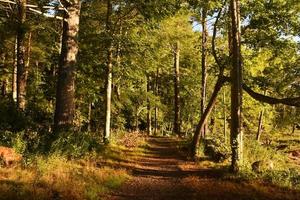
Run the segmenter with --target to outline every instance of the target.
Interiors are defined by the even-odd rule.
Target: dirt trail
[[[120,188],[116,191],[106,197],[107,200],[270,200],[300,200],[300,193],[296,191],[285,191],[284,189],[273,186],[265,186],[260,183],[248,183],[222,179],[224,170],[208,169],[195,164],[193,162],[187,161],[178,148],[180,141],[168,138],[149,138],[149,145],[147,153],[143,156],[135,157],[132,161],[131,169],[133,177]]]

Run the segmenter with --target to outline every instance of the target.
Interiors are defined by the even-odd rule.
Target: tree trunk
[[[258,128],[256,136],[256,140],[259,141],[260,139],[260,138],[262,131],[263,118],[264,112],[264,108],[261,112],[260,110],[259,121]]]
[[[231,57],[232,65],[231,76],[232,80],[231,87],[231,140],[232,156],[231,171],[235,173],[239,172],[239,167],[242,161],[242,129],[241,125],[242,117],[242,67],[241,57],[240,40],[240,4],[239,0],[231,0],[230,6],[232,23],[231,24],[232,32],[232,53]]]
[[[154,135],[157,135],[158,133],[158,107],[159,106],[155,105],[155,109],[154,120]],[[159,68],[157,68],[155,82],[155,95],[157,96],[159,95],[158,88],[158,84],[159,72]]]
[[[179,70],[180,64],[179,66],[180,56],[180,51],[179,42],[177,41],[175,45],[174,52],[174,123],[173,130],[174,134],[179,135],[180,135],[180,104],[179,83]]]
[[[1,94],[4,98],[7,94],[7,78],[4,78],[4,80],[2,80],[1,93]],[[1,53],[1,59],[3,70],[4,71],[6,72],[7,68],[6,67],[6,55],[5,53]]]
[[[113,53],[112,42],[111,25],[112,5],[110,0],[107,0],[107,7],[106,26],[106,33],[108,38],[107,45],[107,54],[106,83],[106,109],[105,128],[103,140],[105,143],[109,143],[110,137],[110,131],[111,111],[111,106],[112,86],[112,65]]]
[[[226,108],[226,91],[224,87],[223,96],[223,133],[225,142],[227,145],[227,123]]]
[[[88,118],[87,131],[90,132],[91,131],[92,119],[92,103],[89,103],[88,106]]]
[[[147,100],[147,134],[150,135],[152,134],[152,121],[151,110],[151,106],[149,96],[151,89],[151,79],[149,75],[147,78],[147,93],[148,93],[147,97],[148,95]]]
[[[202,11],[202,18],[201,22],[202,26],[202,57],[201,61],[202,71],[202,81],[201,85],[202,89],[201,92],[201,116],[203,115],[205,110],[206,96],[207,75],[207,38],[208,34],[206,21],[207,15],[207,9],[205,5]],[[201,134],[203,138],[205,137],[207,129],[207,126],[205,125],[203,129],[200,131],[202,132]],[[207,124],[206,122],[204,123]]]
[[[17,39],[17,105],[18,109],[23,110],[25,109],[26,103],[26,92],[27,76],[25,60],[25,54],[26,50],[25,43],[26,31],[24,25],[26,18],[26,5],[27,1],[25,0],[20,0],[17,5],[18,9],[18,18]]]
[[[262,131],[263,121],[264,113],[265,109],[263,108],[260,112],[259,119],[258,128],[256,136],[256,140],[259,141],[260,139],[260,138]],[[266,95],[266,89],[264,92],[264,95]]]
[[[201,118],[196,128],[196,130],[194,134],[191,149],[191,156],[194,158],[196,158],[197,154],[197,148],[199,144],[201,133],[201,131],[205,125],[205,122],[210,114],[216,102],[218,94],[225,82],[226,81],[224,76],[222,75],[223,73],[222,71],[221,74],[219,76],[213,92],[211,97],[206,108],[204,113]]]
[[[139,115],[138,106],[136,106],[135,119],[135,131],[138,132],[139,130]]]
[[[70,3],[66,3],[65,7],[68,11],[68,13],[65,13],[63,25],[62,42],[60,59],[58,73],[57,89],[56,94],[56,104],[54,120],[54,132],[58,133],[62,131],[70,131],[73,125],[73,121],[75,112],[75,105],[74,101],[75,95],[75,75],[77,59],[76,59],[78,52],[78,35],[79,29],[80,7],[80,0],[75,0]]]
[[[11,85],[12,83],[12,98],[14,102],[17,102],[17,38],[16,36],[14,48],[13,66],[12,82]]]

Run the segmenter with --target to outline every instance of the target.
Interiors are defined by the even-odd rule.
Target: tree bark
[[[174,52],[174,120],[173,133],[177,135],[180,135],[180,101],[179,86],[180,76],[179,71],[180,63],[179,65],[180,59],[180,52],[179,41],[177,41],[175,45]]]
[[[63,30],[61,50],[59,66],[58,71],[58,75],[56,97],[56,104],[54,120],[54,132],[58,133],[62,131],[69,131],[72,129],[74,116],[75,112],[75,105],[74,101],[75,95],[75,75],[77,60],[76,58],[78,53],[78,35],[79,29],[80,7],[81,7],[80,0],[73,0],[72,3],[67,2],[63,0],[64,5],[68,12],[64,14]]]
[[[158,107],[159,106],[155,105],[154,121],[154,135],[157,135],[158,133]],[[159,68],[157,68],[155,82],[155,95],[158,96],[159,94],[158,89],[159,91],[158,84],[159,72]]]
[[[4,78],[4,80],[2,80],[1,90],[1,94],[4,98],[7,94],[7,78]],[[1,59],[3,70],[4,71],[6,71],[7,70],[6,65],[6,55],[5,53],[1,53]]]
[[[92,121],[92,103],[89,103],[88,106],[88,118],[87,131],[90,132],[91,131]]]
[[[26,5],[27,1],[25,0],[21,0],[17,2],[18,14],[18,18],[17,39],[17,108],[21,110],[25,110],[26,102],[26,94],[27,76],[25,60],[25,54],[26,50],[25,43],[26,32],[25,28],[26,12]]]
[[[208,33],[206,21],[207,15],[207,9],[205,5],[202,11],[202,17],[201,21],[202,27],[202,56],[201,60],[202,72],[202,79],[201,88],[202,86],[201,95],[201,116],[203,115],[205,110],[206,96],[207,75],[207,51]],[[201,130],[202,134],[201,134],[203,138],[205,137],[207,129],[207,126],[203,126],[205,127]],[[206,125],[206,122],[205,123]]]
[[[106,83],[106,110],[105,127],[103,140],[105,143],[109,143],[110,137],[110,130],[111,112],[111,106],[112,86],[112,71],[113,65],[112,67],[113,55],[111,28],[112,24],[111,20],[112,10],[112,5],[110,0],[107,0],[107,7],[106,26],[106,32],[108,40],[107,43],[107,54]]]
[[[259,141],[260,139],[261,134],[262,130],[263,118],[264,113],[264,109],[261,111],[260,112],[259,119],[258,128],[256,136],[256,140]]]
[[[13,66],[12,83],[11,82],[12,86],[12,98],[15,103],[17,102],[17,38],[16,36],[14,48]]]
[[[194,134],[191,149],[191,156],[194,158],[196,158],[197,154],[197,148],[200,140],[201,132],[201,131],[205,125],[205,122],[213,109],[214,106],[216,102],[218,94],[222,87],[226,81],[225,77],[223,76],[223,72],[221,72],[215,85],[214,90],[206,108],[204,113],[201,118],[196,128],[196,130]]]
[[[239,167],[242,161],[242,126],[241,128],[242,120],[242,83],[243,85],[242,72],[241,52],[240,45],[240,4],[239,0],[231,0],[230,7],[232,24],[231,22],[232,34],[232,52],[231,59],[232,65],[231,76],[232,80],[231,87],[231,144],[232,154],[231,171],[235,173],[239,172]]]
[[[244,90],[253,98],[258,101],[270,104],[270,105],[279,104],[287,105],[291,106],[300,107],[300,97],[288,98],[284,98],[280,99],[272,97],[267,96],[262,94],[260,94],[254,91],[248,86],[245,84],[243,84],[243,90]]]
[[[152,121],[151,110],[151,106],[149,96],[148,94],[147,97],[148,95],[147,100],[147,134],[150,136],[152,133]],[[147,78],[147,93],[149,94],[151,90],[151,79],[149,75]]]
[[[227,145],[227,122],[226,107],[226,91],[224,87],[223,96],[223,133],[225,142]]]

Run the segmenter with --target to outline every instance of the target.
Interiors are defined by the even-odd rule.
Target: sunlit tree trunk
[[[202,45],[201,43],[202,49],[202,56],[201,60],[202,72],[202,79],[201,88],[202,86],[201,95],[201,115],[203,115],[205,111],[206,95],[207,76],[207,52],[208,34],[206,21],[207,15],[207,9],[205,5],[204,8],[202,10],[202,17],[201,21],[202,27]],[[202,137],[205,137],[207,129],[207,126],[203,126],[205,127],[201,130],[202,134],[201,132]]]
[[[151,109],[151,105],[149,97],[149,95],[146,96],[148,96],[147,99],[147,134],[150,135],[152,134],[152,122]],[[149,94],[151,90],[151,79],[149,75],[147,78],[147,93]]]
[[[17,37],[15,40],[14,51],[13,64],[12,83],[11,81],[12,87],[12,98],[15,103],[17,102]]]
[[[113,53],[111,29],[112,24],[111,20],[112,10],[112,5],[110,0],[107,0],[107,7],[106,26],[106,31],[108,40],[107,43],[107,57],[106,76],[106,108],[105,127],[103,140],[105,143],[109,143],[110,135],[111,115],[111,106],[112,86],[112,70],[113,66],[112,65],[113,57]]]
[[[256,140],[259,141],[261,136],[262,131],[263,121],[264,109],[261,111],[260,112],[259,119],[258,128],[256,136]]]
[[[88,106],[88,120],[87,129],[90,133],[91,130],[92,120],[92,103],[89,103]]]
[[[79,29],[80,7],[80,0],[73,0],[71,4],[69,1],[63,1],[65,8],[69,11],[64,16],[65,21],[63,23],[63,31],[61,51],[58,72],[58,76],[56,96],[56,104],[54,122],[54,132],[58,133],[64,130],[66,131],[70,131],[73,125],[73,121],[75,112],[75,105],[74,101],[75,95],[75,75],[77,60],[76,58],[78,53],[78,35]]]
[[[177,41],[175,45],[174,52],[174,122],[173,131],[176,135],[180,135],[180,103],[179,84],[180,76],[179,71],[180,63],[179,65],[180,59],[180,51],[179,42]]]
[[[154,120],[154,135],[157,135],[158,133],[158,107],[159,106],[155,105]],[[159,68],[157,68],[155,82],[155,95],[158,96],[159,94],[158,89],[159,91],[158,84],[159,72]]]
[[[243,147],[242,140],[243,136],[242,135],[242,79],[242,65],[241,58],[240,39],[241,35],[240,34],[240,0],[231,0],[230,4],[231,16],[232,24],[231,22],[232,44],[232,52],[231,59],[232,63],[231,78],[232,79],[231,86],[231,140],[232,156],[231,171],[235,173],[239,171],[239,167],[242,161],[242,145]]]
[[[259,116],[258,127],[257,133],[256,136],[256,140],[259,141],[261,136],[263,124],[263,121],[265,109],[263,108],[260,112]],[[264,95],[266,95],[266,91],[265,89]]]
[[[223,133],[225,141],[226,144],[227,142],[227,122],[226,107],[226,91],[224,87],[223,96]]]
[[[26,105],[26,94],[27,76],[25,59],[25,55],[26,49],[25,44],[26,30],[24,24],[25,24],[26,16],[26,5],[27,1],[25,0],[21,0],[17,2],[18,13],[18,17],[17,38],[17,106],[20,110],[24,110]]]
[[[201,133],[201,131],[205,125],[205,120],[206,122],[209,116],[212,111],[217,99],[218,94],[220,91],[226,80],[225,79],[223,75],[221,75],[224,73],[221,73],[221,74],[218,78],[217,83],[216,83],[211,97],[206,108],[204,113],[201,118],[196,128],[196,130],[194,134],[191,149],[191,156],[194,158],[196,158],[197,154],[197,148],[199,144]]]

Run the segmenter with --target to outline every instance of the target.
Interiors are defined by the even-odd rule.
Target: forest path
[[[172,138],[148,138],[147,152],[142,155],[136,156],[129,161],[133,177],[117,190],[105,197],[106,200],[269,200],[282,200],[286,199],[293,200],[300,200],[300,193],[296,191],[289,191],[273,186],[266,186],[261,183],[253,183],[229,180],[222,178],[225,170],[209,169],[193,162],[187,160],[186,157],[179,147],[182,141]]]

